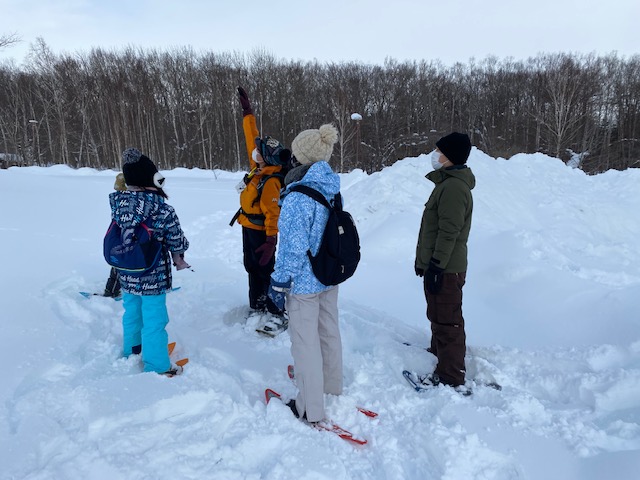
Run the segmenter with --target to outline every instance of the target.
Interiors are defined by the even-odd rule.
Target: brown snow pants
[[[462,288],[465,284],[466,272],[459,273],[444,273],[442,289],[438,294],[431,294],[424,288],[427,304],[427,316],[431,323],[431,351],[439,359],[434,373],[438,375],[443,383],[454,386],[462,385],[465,381],[465,369],[466,337],[462,312]]]

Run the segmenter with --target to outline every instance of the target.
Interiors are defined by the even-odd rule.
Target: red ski
[[[379,414],[373,411],[372,411],[360,406],[356,406],[356,409],[361,413],[371,418],[376,418]],[[290,379],[295,383],[294,365],[288,365],[287,372]]]
[[[306,423],[316,429],[330,432],[335,434],[345,440],[359,445],[363,445],[367,444],[367,440],[363,438],[355,436],[354,434],[343,428],[331,421],[323,421],[315,423]],[[265,397],[267,405],[271,399],[275,398],[282,401],[281,395],[273,390],[269,388],[265,390]]]

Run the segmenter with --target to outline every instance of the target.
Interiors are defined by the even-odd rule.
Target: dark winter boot
[[[183,367],[180,366],[172,363],[170,367],[170,369],[160,374],[164,375],[168,377],[172,377],[183,373]]]
[[[296,418],[300,418],[300,416],[296,406],[296,402],[295,399],[291,399],[290,401],[286,403],[286,406],[290,408]],[[303,420],[306,420],[306,412],[302,417]]]

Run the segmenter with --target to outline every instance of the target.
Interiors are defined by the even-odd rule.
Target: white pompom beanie
[[[300,132],[294,139],[291,145],[293,154],[298,162],[304,165],[320,161],[329,161],[333,151],[333,147],[338,140],[338,131],[332,124],[326,124],[317,129],[310,129]]]

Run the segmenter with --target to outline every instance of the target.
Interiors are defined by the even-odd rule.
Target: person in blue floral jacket
[[[167,347],[168,339],[166,329],[169,319],[166,304],[166,292],[171,290],[172,276],[171,270],[172,260],[178,270],[189,267],[184,260],[184,252],[189,248],[189,242],[185,237],[178,218],[172,206],[165,201],[168,197],[163,189],[164,179],[150,159],[135,148],[128,148],[122,153],[123,171],[128,190],[112,192],[109,196],[113,220],[123,229],[129,228],[144,221],[150,227],[153,236],[163,244],[163,252],[156,265],[142,276],[135,276],[120,272],[120,281],[123,294],[124,313],[122,321],[123,325],[123,352],[125,356],[142,353],[144,371],[171,375],[180,374],[183,368],[171,364]]]
[[[278,223],[279,235],[279,247],[268,295],[281,310],[285,305],[289,314],[289,329],[296,381],[299,391],[298,396],[287,403],[296,417],[301,417],[312,423],[325,419],[324,394],[340,395],[343,389],[342,348],[337,305],[338,286],[326,286],[315,277],[306,251],[317,254],[329,215],[327,208],[302,192],[289,192],[293,186],[302,185],[315,189],[331,201],[340,189],[340,178],[331,168],[328,162],[339,134],[334,126],[328,124],[316,129],[306,130],[297,135],[292,143],[292,153],[300,166],[293,168],[285,178],[285,189]]]

